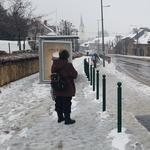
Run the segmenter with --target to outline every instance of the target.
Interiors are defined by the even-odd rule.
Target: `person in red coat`
[[[76,79],[78,74],[78,73],[73,66],[73,64],[69,62],[68,63],[69,53],[67,50],[61,50],[59,53],[59,59],[57,59],[53,60],[53,64],[51,70],[52,73],[57,72],[59,70],[61,71],[59,72],[63,80],[65,80],[67,83],[67,89],[64,91],[57,90],[53,90],[53,94],[56,98],[55,99],[55,111],[57,112],[58,118],[58,123],[65,121],[65,124],[71,124],[75,123],[75,120],[71,119],[70,116],[71,110],[71,106],[72,102],[71,101],[73,96],[75,96],[76,89],[75,86],[74,79]]]

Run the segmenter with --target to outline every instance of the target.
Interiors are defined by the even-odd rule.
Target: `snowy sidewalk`
[[[150,97],[148,94],[150,91],[150,87],[145,86],[122,74],[115,70],[115,66],[112,64],[106,64],[105,69],[101,64],[98,68],[100,73],[100,99],[96,101],[96,93],[92,91],[92,87],[86,77],[84,71],[83,66],[85,57],[74,59],[73,63],[79,74],[78,78],[75,80],[77,93],[75,97],[73,97],[72,112],[71,114],[72,118],[76,120],[76,123],[72,125],[64,125],[64,122],[58,124],[56,113],[54,109],[55,104],[50,95],[50,85],[46,84],[39,84],[39,74],[36,74],[9,84],[9,85],[0,88],[1,91],[0,96],[0,148],[2,150],[118,150],[149,150],[150,133],[138,122],[135,116],[150,115]],[[122,82],[122,88],[123,114],[122,133],[117,133],[117,82]],[[107,92],[106,97],[106,112],[102,112],[102,75],[106,74],[106,88]]]

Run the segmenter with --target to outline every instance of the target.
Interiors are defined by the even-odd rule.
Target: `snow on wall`
[[[5,51],[5,52],[9,53],[9,44],[7,43],[10,43],[10,52],[12,53],[14,51],[18,51],[19,49],[19,47],[17,43],[19,42],[17,41],[10,41],[0,40],[0,49],[1,51]],[[25,41],[25,50],[31,50],[31,48],[29,44],[28,45],[28,41]],[[21,47],[23,51],[23,46],[24,42],[22,40],[21,43]]]

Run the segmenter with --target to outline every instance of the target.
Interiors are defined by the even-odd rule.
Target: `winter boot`
[[[70,117],[70,113],[65,113],[65,123],[66,125],[75,123],[75,120],[71,119]]]
[[[65,120],[64,115],[63,117],[63,113],[59,112],[57,112],[58,118],[58,123],[60,123]]]

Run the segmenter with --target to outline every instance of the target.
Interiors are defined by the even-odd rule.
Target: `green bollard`
[[[106,78],[105,80],[106,75],[103,75],[103,111],[106,111]]]
[[[97,70],[97,92],[96,90],[97,95],[97,99],[99,99],[99,70]]]
[[[92,65],[90,65],[90,85],[92,85],[92,79],[93,81],[92,76]]]
[[[84,59],[84,71],[86,74],[86,59]]]
[[[85,58],[85,73],[87,76],[87,63]]]
[[[85,71],[86,69],[86,76],[88,76],[88,66],[87,68],[88,62],[86,60],[86,66],[85,64],[86,68]]]
[[[87,75],[88,81],[90,81],[89,70],[89,62],[87,62]]]
[[[95,91],[95,67],[93,67],[93,91]]]
[[[118,87],[118,132],[122,132],[122,99],[121,101],[122,97],[121,99],[122,95],[122,91],[121,93],[122,89],[121,87],[122,83],[120,82],[117,83]]]

